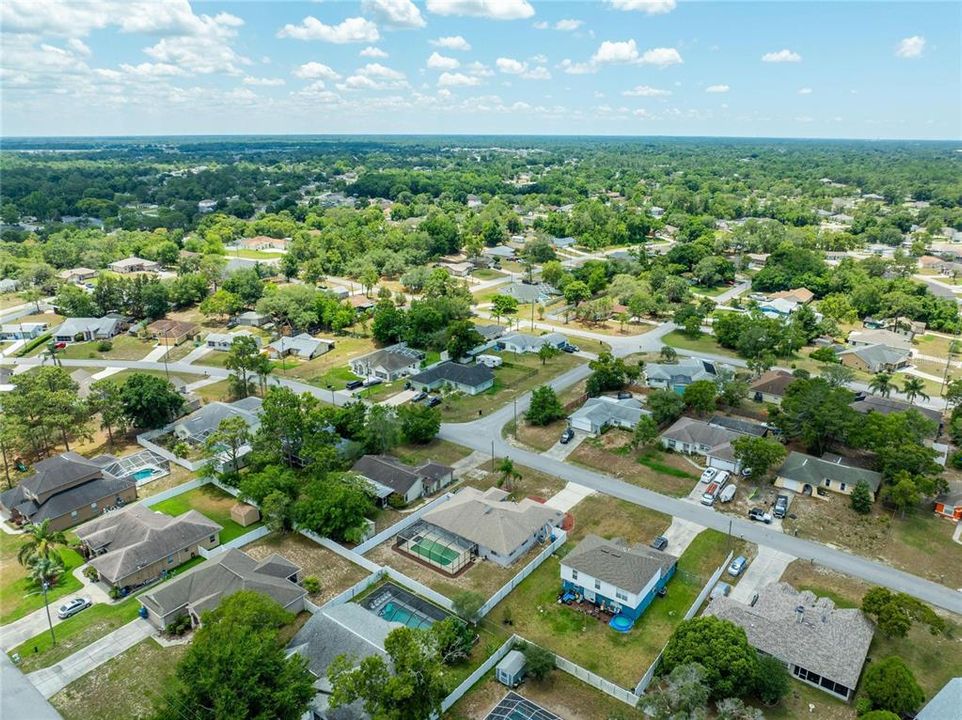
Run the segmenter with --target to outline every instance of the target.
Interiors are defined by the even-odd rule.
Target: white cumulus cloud
[[[621,95],[635,97],[659,97],[671,95],[671,91],[652,87],[647,85],[639,85],[629,90],[623,91]]]
[[[665,67],[676,64],[682,64],[683,60],[679,52],[674,48],[654,48],[645,51],[640,57],[639,62],[643,64],[649,64],[661,67]]]
[[[287,24],[276,34],[280,38],[289,38],[301,40],[318,40],[338,44],[361,42],[376,42],[380,37],[377,26],[369,20],[360,17],[348,18],[336,25],[328,25],[311,16],[306,16],[299,25]]]
[[[615,9],[625,11],[637,11],[644,12],[648,14],[661,14],[671,12],[676,6],[676,0],[607,0]]]
[[[419,28],[424,27],[426,23],[417,6],[410,0],[363,0],[362,6],[363,10],[385,25],[398,28]]]
[[[594,64],[619,63],[630,63],[638,60],[639,54],[635,40],[632,39],[627,41],[603,41],[591,59]]]
[[[295,69],[293,73],[295,77],[302,79],[317,79],[338,80],[341,76],[330,67],[324,64],[312,61],[302,65]]]
[[[497,68],[503,73],[510,74],[522,74],[526,69],[526,63],[524,63],[512,58],[499,57],[496,61]]]
[[[453,36],[440,37],[434,40],[430,41],[432,45],[450,50],[467,51],[471,51],[471,46],[465,38],[459,35]]]
[[[362,57],[373,58],[388,58],[388,53],[377,47],[373,46],[369,46],[360,51],[359,55]]]
[[[796,92],[800,95],[808,95],[813,93],[813,89],[809,87],[802,87]]]
[[[457,59],[439,54],[438,52],[433,52],[426,62],[428,69],[445,70],[452,70],[459,67],[460,63]]]
[[[802,58],[801,55],[794,51],[787,49],[782,49],[782,50],[765,53],[761,58],[763,62],[772,63],[794,63],[801,62]]]
[[[427,9],[432,13],[444,16],[458,16],[479,17],[497,20],[513,20],[531,18],[535,13],[534,9],[527,0],[427,0]]]
[[[720,94],[729,92],[730,86],[726,84],[714,84],[706,87],[705,92],[709,93]]]
[[[260,86],[264,87],[281,86],[285,85],[285,81],[281,78],[268,78],[249,76],[243,77],[243,84],[251,86]]]
[[[480,84],[480,80],[478,77],[459,73],[444,72],[439,76],[437,85],[441,87],[462,87],[475,86]]]
[[[917,58],[922,55],[926,45],[926,38],[916,35],[901,40],[898,44],[895,53],[897,57],[908,59]]]

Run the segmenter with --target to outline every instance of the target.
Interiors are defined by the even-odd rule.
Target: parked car
[[[574,345],[569,343],[564,344],[566,345],[561,346],[561,350],[566,353],[575,353],[580,350],[579,346]]]
[[[619,391],[617,394],[617,400],[628,399],[632,399],[633,397],[632,393],[628,391]]]
[[[708,485],[708,486],[702,496],[701,500],[701,504],[709,507],[713,505],[718,493],[720,487],[717,483],[713,482]]]
[[[719,470],[718,474],[714,477],[714,482],[718,484],[719,488],[723,488],[728,483],[731,478],[731,473],[727,471],[723,470]]]
[[[719,500],[723,503],[731,502],[733,500],[737,490],[737,486],[733,484],[728,484],[730,485],[725,486],[719,496]]]
[[[92,603],[89,599],[77,597],[69,600],[59,607],[57,614],[58,618],[63,619],[71,617],[92,605]]]
[[[420,402],[426,398],[428,394],[424,391],[419,391],[411,398],[411,402],[417,403]]]
[[[773,510],[773,516],[779,519],[784,518],[787,513],[789,499],[787,495],[778,495]]]
[[[352,380],[347,382],[345,386],[347,390],[354,390],[362,387],[364,383],[360,380]]]
[[[562,433],[560,439],[560,444],[568,444],[574,437],[574,432],[571,427],[567,427]]]
[[[748,563],[747,559],[744,556],[740,555],[732,561],[727,570],[728,574],[733,577],[738,577],[744,570]]]
[[[700,482],[707,483],[712,481],[718,473],[717,469],[713,467],[707,467],[703,472],[700,478]]]
[[[658,536],[651,542],[651,547],[658,550],[664,550],[668,545],[668,540],[663,536]]]
[[[432,408],[440,405],[442,401],[440,397],[432,396],[427,402],[427,406]]]
[[[769,525],[772,521],[772,516],[763,509],[764,508],[756,507],[749,510],[748,514],[748,518],[753,521],[759,521]]]
[[[371,387],[383,383],[383,381],[381,378],[373,377],[368,377],[361,383],[365,387]]]

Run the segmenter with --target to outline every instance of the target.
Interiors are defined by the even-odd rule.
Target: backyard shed
[[[260,521],[260,513],[257,507],[244,503],[238,503],[233,505],[230,511],[230,515],[232,520],[243,527],[246,527]]]
[[[498,664],[496,668],[496,676],[498,681],[507,686],[512,688],[517,687],[524,678],[525,659],[523,654],[517,650],[510,650]]]

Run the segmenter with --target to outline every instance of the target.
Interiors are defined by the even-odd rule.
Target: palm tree
[[[49,587],[56,585],[58,581],[65,572],[65,566],[59,555],[53,553],[49,556],[45,557],[37,556],[30,563],[28,575],[31,580],[39,587],[43,587],[45,583]]]
[[[513,481],[521,478],[521,474],[515,468],[512,459],[505,457],[497,464],[497,470],[500,474],[498,487],[507,486],[508,491],[512,490]]]
[[[891,373],[885,372],[879,372],[873,376],[869,383],[869,389],[873,392],[878,394],[883,397],[888,397],[894,387]]]
[[[20,564],[25,566],[30,565],[35,558],[59,557],[54,550],[58,546],[66,546],[67,542],[63,532],[50,529],[48,518],[37,524],[29,524],[23,529],[27,540],[20,548],[18,552],[18,560]]]
[[[928,400],[929,396],[924,391],[924,382],[921,378],[915,377],[908,377],[904,382],[902,390],[912,406],[915,400],[920,397],[924,400]]]

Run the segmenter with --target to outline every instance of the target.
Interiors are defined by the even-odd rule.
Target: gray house
[[[409,503],[424,495],[433,494],[453,481],[453,468],[438,463],[428,462],[418,466],[410,466],[393,457],[384,455],[364,455],[355,462],[352,471],[369,481],[376,497],[381,504],[394,493],[402,498],[405,503]]]
[[[599,434],[609,427],[617,427],[629,430],[633,429],[643,415],[650,414],[638,400],[632,398],[626,399],[618,399],[607,396],[602,396],[594,398],[590,398],[576,411],[569,418],[569,422],[572,428],[585,431],[595,435]]]
[[[567,343],[567,338],[559,333],[548,333],[544,335],[537,336],[519,332],[515,332],[502,337],[499,342],[505,351],[512,352],[519,354],[526,353],[537,353],[544,344],[561,350]]]
[[[783,488],[807,495],[822,494],[827,491],[850,495],[860,481],[868,485],[873,501],[881,485],[882,474],[874,471],[845,464],[845,459],[839,456],[827,454],[820,458],[793,451],[788,456],[776,474],[775,486]]]
[[[335,342],[331,340],[316,338],[306,333],[302,333],[293,337],[283,336],[267,345],[269,352],[272,358],[281,358],[292,355],[301,359],[308,360],[328,352],[334,347]]]
[[[665,448],[688,454],[704,455],[709,466],[737,473],[741,468],[740,462],[734,458],[731,442],[740,435],[732,430],[687,417],[681,417],[661,435],[661,443]]]
[[[359,377],[366,378],[376,378],[389,382],[405,376],[417,373],[425,354],[420,351],[409,347],[404,343],[399,343],[351,360],[350,365],[352,372]]]
[[[649,363],[644,366],[644,373],[646,382],[650,387],[670,389],[680,392],[688,385],[698,380],[715,380],[721,371],[732,371],[729,366],[698,358],[687,357],[679,359],[676,363]]]
[[[466,365],[450,361],[444,361],[424,370],[410,378],[411,385],[420,390],[428,391],[443,388],[450,388],[468,395],[476,395],[493,387],[494,381],[494,374],[490,368],[482,364],[476,364]]]
[[[123,317],[109,315],[102,318],[82,318],[76,317],[66,319],[62,324],[52,331],[53,338],[57,343],[85,342],[110,339],[121,333],[126,327],[126,323]]]
[[[730,621],[744,630],[750,644],[760,652],[774,657],[783,663],[794,677],[845,701],[850,701],[854,695],[874,634],[874,626],[859,609],[838,609],[829,598],[818,598],[810,591],[798,591],[783,582],[760,588],[756,603],[751,606],[723,596],[713,598],[704,614]]]
[[[171,581],[139,597],[140,604],[148,611],[147,619],[161,631],[179,616],[186,615],[190,617],[192,626],[199,626],[203,613],[215,609],[225,597],[242,590],[255,591],[273,599],[287,611],[295,614],[303,610],[306,591],[297,585],[299,568],[279,554],[273,554],[259,562],[238,549],[229,549],[217,557],[192,569]]]
[[[206,404],[196,411],[176,422],[173,427],[173,433],[180,439],[195,445],[202,445],[212,433],[216,431],[221,421],[228,417],[237,416],[241,417],[246,421],[251,432],[255,432],[260,425],[259,415],[263,403],[261,399],[252,396],[230,403],[216,401]]]

